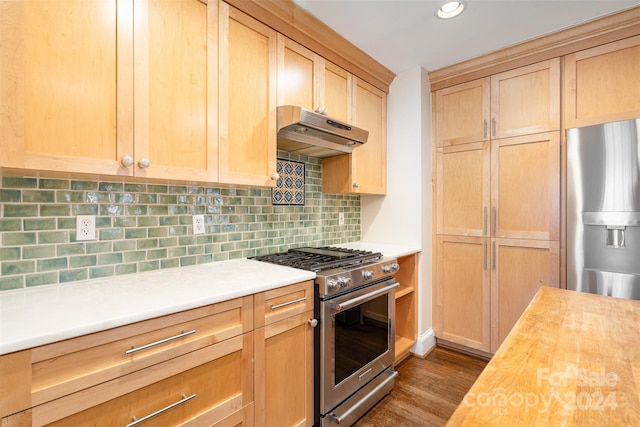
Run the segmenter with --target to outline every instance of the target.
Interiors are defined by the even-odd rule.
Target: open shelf
[[[408,287],[404,288],[400,288],[398,289],[400,290],[396,291],[395,296],[396,300],[414,292],[414,288],[412,287]]]
[[[397,363],[408,355],[411,348],[415,342],[415,340],[403,337],[396,337],[395,346],[395,363]]]
[[[418,265],[418,254],[416,253],[397,258],[400,268],[398,272],[395,276],[396,281],[400,284],[395,293],[396,309],[396,320],[395,363],[397,363],[409,355],[410,349],[416,342],[417,319],[416,318],[418,275],[417,269]]]

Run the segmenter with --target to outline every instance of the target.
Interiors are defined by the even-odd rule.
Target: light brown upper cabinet
[[[282,35],[278,35],[278,105],[297,105],[310,110],[322,111],[330,117],[370,131],[367,143],[357,148],[350,154],[323,159],[323,192],[329,193],[386,194],[386,94],[373,86],[354,77],[348,72]]]
[[[306,48],[278,33],[277,39],[278,45],[278,94],[277,105],[296,105],[312,111],[320,107],[320,88],[322,81],[324,59]]]
[[[219,46],[220,51],[219,96],[219,182],[238,184],[264,186],[276,186],[276,104],[277,36],[275,31],[251,17],[220,1],[219,6],[220,25]]]
[[[324,90],[320,91],[320,105],[325,109],[330,117],[349,123],[352,121],[352,108],[351,110],[352,101],[353,75],[349,73],[345,70],[329,61],[324,61],[324,82],[321,86]]]
[[[134,150],[122,154],[134,160],[135,176],[206,181],[216,181],[218,177],[218,129],[217,125],[218,97],[217,85],[218,81],[218,10],[216,1],[204,2],[196,0],[175,1],[135,0],[134,5]]]
[[[141,1],[122,1],[115,3],[96,0],[72,0],[56,1],[2,2],[2,66],[0,84],[7,111],[3,116],[0,164],[9,167],[113,175],[131,175],[157,178],[214,180],[217,176],[217,2],[206,4],[197,0],[177,2]]]
[[[351,118],[352,75],[350,73],[281,34],[278,34],[278,105],[295,105],[311,110],[323,111],[328,116],[348,123]]]
[[[0,137],[0,166],[20,168],[130,175],[131,171],[120,164],[121,155],[133,152],[133,87],[132,2],[121,4],[87,0],[63,1],[35,0],[30,2],[17,1],[0,3],[0,59],[0,95],[2,102]],[[79,15],[83,19],[68,19]]]
[[[353,81],[352,110],[352,124],[369,132],[368,139],[365,144],[354,149],[351,154],[325,158],[322,163],[323,171],[323,192],[347,194],[352,193],[382,195],[386,194],[386,171],[387,161],[386,122],[387,100],[386,93],[363,81],[354,77]]]
[[[564,104],[564,128],[572,128],[640,117],[640,57],[640,36],[636,36],[564,56],[564,82],[563,86]]]
[[[556,58],[516,69],[491,76],[491,139],[551,131],[556,131],[560,129],[560,59]]]
[[[490,92],[490,78],[486,78],[472,81],[436,91],[435,96],[436,140],[437,147],[489,140]]]
[[[556,58],[545,61],[436,91],[436,143],[438,147],[556,130],[560,130],[560,59]]]

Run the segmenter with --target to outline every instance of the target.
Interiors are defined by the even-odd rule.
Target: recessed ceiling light
[[[464,2],[460,1],[452,1],[444,4],[436,11],[436,16],[442,19],[449,19],[457,16],[462,13],[465,8]]]

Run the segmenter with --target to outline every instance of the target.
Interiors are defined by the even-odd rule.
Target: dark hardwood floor
[[[354,424],[354,427],[377,427],[444,426],[469,389],[486,365],[487,361],[440,347],[436,347],[425,359],[411,356],[395,367],[398,372],[394,389],[373,408]]]

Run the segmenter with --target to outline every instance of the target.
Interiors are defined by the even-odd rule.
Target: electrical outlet
[[[338,221],[339,225],[344,225],[345,220],[344,216],[344,212],[340,212],[339,214]]]
[[[76,220],[76,241],[92,240],[96,240],[96,223],[94,215],[77,215]]]
[[[205,232],[204,215],[193,215],[193,234],[204,234]]]

